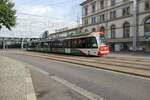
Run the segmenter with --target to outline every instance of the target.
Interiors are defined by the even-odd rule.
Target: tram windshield
[[[105,45],[105,41],[106,42],[104,37],[100,37],[99,39],[100,45]]]

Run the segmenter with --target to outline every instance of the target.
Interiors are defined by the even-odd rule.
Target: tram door
[[[90,50],[90,53],[88,54],[93,55],[97,55],[97,53],[98,45],[95,37],[89,37]]]

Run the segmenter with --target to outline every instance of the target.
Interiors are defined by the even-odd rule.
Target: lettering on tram
[[[76,55],[81,55],[96,56],[100,56],[109,54],[109,47],[106,45],[105,40],[105,36],[104,38],[105,33],[103,32],[94,32],[86,36],[82,36],[72,37],[60,39],[43,40],[39,41],[32,41],[28,43],[28,45],[27,50],[32,51],[46,52],[57,53],[71,54]]]

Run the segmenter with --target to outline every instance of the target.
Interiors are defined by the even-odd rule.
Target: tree
[[[9,0],[0,0],[0,30],[4,25],[7,29],[12,30],[10,29],[16,25],[16,10],[14,8],[14,3],[13,3]]]

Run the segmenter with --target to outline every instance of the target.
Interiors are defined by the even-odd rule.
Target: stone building
[[[137,0],[136,18],[138,18],[135,21],[135,11],[133,10],[135,6],[133,0],[87,0],[81,3],[82,9],[82,16],[83,32],[101,31],[107,32],[106,33],[107,41],[110,46],[112,51],[118,51],[129,50],[133,50],[133,35],[135,31],[135,27],[136,28],[138,29],[136,34],[137,36],[137,50],[143,51],[150,51],[150,5],[150,0]],[[136,21],[138,22],[135,26]]]

